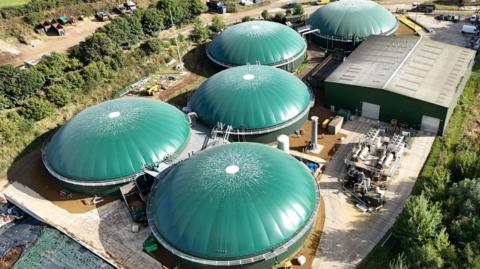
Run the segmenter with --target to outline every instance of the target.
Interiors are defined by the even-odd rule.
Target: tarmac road
[[[320,187],[325,205],[325,223],[323,232],[312,268],[328,268],[334,269],[355,268],[369,253],[393,225],[397,217],[401,212],[411,192],[417,177],[427,157],[434,140],[434,136],[420,136],[412,139],[411,145],[404,158],[397,175],[393,179],[389,180],[386,194],[386,205],[377,213],[363,213],[357,210],[354,204],[350,203],[348,198],[340,189],[339,179],[344,171],[344,157],[373,125],[373,121],[362,118],[345,123],[343,132],[348,132],[347,137],[332,160],[327,165],[326,170],[320,181]]]

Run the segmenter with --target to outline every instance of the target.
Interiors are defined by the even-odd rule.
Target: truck
[[[207,5],[209,12],[221,14],[227,13],[225,4],[223,2],[215,1],[209,1],[208,0]]]
[[[434,12],[436,8],[434,4],[422,4],[414,3],[413,2],[411,11],[413,12],[417,12],[432,13]]]

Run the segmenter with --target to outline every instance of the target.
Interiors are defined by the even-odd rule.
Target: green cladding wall
[[[341,84],[325,81],[325,103],[328,107],[334,105],[336,110],[342,108],[351,110],[353,113],[357,112],[361,114],[362,102],[366,102],[374,104],[380,105],[380,120],[388,123],[392,119],[396,119],[400,122],[409,124],[409,126],[415,129],[420,129],[423,114],[424,115],[440,119],[439,134],[442,133],[446,125],[448,108],[440,106],[391,92],[381,89],[377,89],[352,85]]]

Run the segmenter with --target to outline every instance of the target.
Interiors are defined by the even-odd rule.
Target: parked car
[[[477,15],[472,15],[471,17],[470,15],[469,21],[472,23],[476,23],[478,19]]]
[[[444,20],[445,19],[445,15],[444,14],[440,14],[436,16],[435,15],[435,19],[440,20]]]
[[[463,25],[461,30],[462,34],[477,34],[479,31],[476,26],[472,25]]]
[[[299,3],[294,2],[291,2],[287,3],[285,6],[284,4],[284,8],[289,9],[295,8],[298,4]]]
[[[207,5],[209,12],[223,14],[227,12],[225,4],[223,2],[215,1],[209,1],[208,0]]]
[[[110,17],[108,13],[104,11],[100,11],[95,14],[95,18],[100,21],[107,21],[111,18]]]

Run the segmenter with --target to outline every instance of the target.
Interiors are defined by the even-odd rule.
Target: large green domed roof
[[[106,182],[130,176],[143,171],[144,166],[159,163],[168,155],[173,154],[182,149],[188,140],[190,132],[189,125],[184,114],[173,106],[162,102],[140,98],[123,98],[104,102],[86,109],[74,117],[58,130],[49,142],[44,151],[44,162],[49,170],[58,176],[74,181],[85,182]]]
[[[255,65],[248,65],[227,69],[214,75],[200,86],[193,95],[190,101],[190,106],[202,121],[210,125],[214,125],[218,122],[231,126],[236,130],[250,130],[268,128],[288,122],[307,112],[310,106],[311,98],[310,93],[306,85],[295,76],[283,70],[274,67]]]
[[[398,23],[394,15],[380,5],[370,0],[341,0],[330,3],[314,12],[310,17],[307,24],[311,25],[312,27],[320,30],[319,35],[333,39],[344,39],[357,41],[365,38],[371,35],[386,35],[393,34],[398,27]]]
[[[274,66],[283,64],[301,57],[305,54],[307,46],[305,40],[294,30],[284,25],[278,23],[266,21],[250,21],[231,26],[215,38],[207,47],[207,54],[211,60],[223,66],[229,67],[250,64],[274,65]]]
[[[220,261],[226,262],[237,259],[248,259],[247,264],[277,252],[273,251],[309,232],[314,219],[319,199],[318,188],[312,175],[304,165],[286,153],[262,144],[242,142],[218,146],[196,154],[179,164],[164,178],[155,185],[152,191],[148,206],[149,222],[156,237],[165,247],[179,256],[193,261],[203,259],[199,263],[222,265]]]

